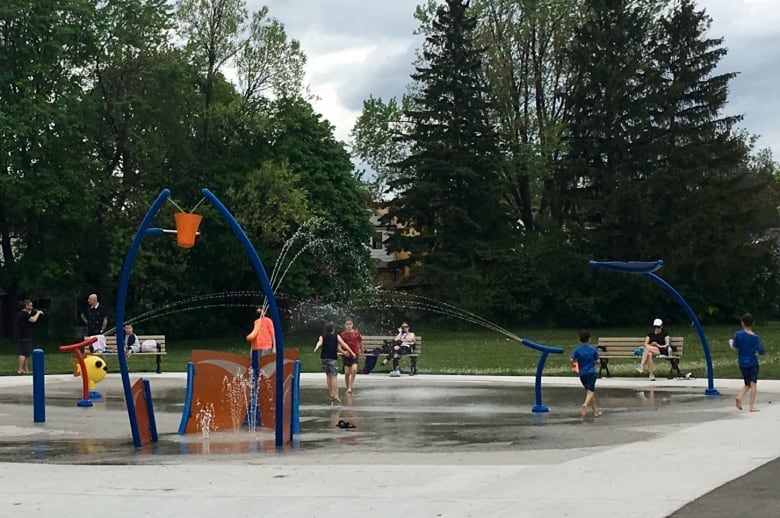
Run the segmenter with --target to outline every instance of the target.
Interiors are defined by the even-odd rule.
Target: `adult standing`
[[[29,374],[29,358],[32,353],[32,330],[33,326],[44,313],[40,310],[34,309],[32,301],[27,299],[22,302],[21,309],[17,316],[17,323],[20,351],[18,359],[18,363],[17,374]]]
[[[345,378],[346,394],[352,394],[353,389],[358,367],[358,358],[362,349],[362,337],[359,331],[354,326],[354,322],[350,319],[346,319],[344,325],[344,329],[339,335],[349,348],[353,352],[354,356],[343,356],[343,361]]]
[[[81,314],[81,318],[87,328],[87,337],[96,337],[99,339],[91,345],[92,352],[104,352],[106,347],[104,334],[108,323],[108,318],[103,308],[99,303],[97,294],[92,293],[88,297],[88,305]]]
[[[654,358],[658,356],[667,356],[671,353],[670,340],[670,336],[663,326],[663,322],[659,317],[653,320],[653,330],[646,336],[641,363],[637,368],[637,372],[643,373],[646,364],[649,372],[649,380],[655,381],[654,370]]]

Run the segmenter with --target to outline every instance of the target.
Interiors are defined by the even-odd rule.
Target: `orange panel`
[[[242,430],[247,419],[251,391],[250,356],[209,350],[192,350],[191,357],[195,371],[192,400],[191,415],[186,424],[185,433],[201,433],[205,428],[211,432],[218,431]],[[267,432],[272,432],[275,427],[275,354],[260,357],[260,379],[258,385],[258,402],[261,420],[259,428]],[[292,375],[294,363],[299,357],[299,351],[295,349],[285,351],[284,374],[284,394],[285,414],[283,428],[285,437],[290,437]]]

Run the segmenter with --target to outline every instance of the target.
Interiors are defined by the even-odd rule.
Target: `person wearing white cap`
[[[665,330],[663,326],[663,321],[659,318],[655,318],[653,322],[653,330],[646,336],[641,363],[635,368],[640,374],[644,372],[644,366],[647,365],[650,380],[655,381],[654,370],[654,357],[668,355],[670,351],[670,336]]]

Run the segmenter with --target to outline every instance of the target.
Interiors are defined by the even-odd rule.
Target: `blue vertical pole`
[[[34,413],[34,423],[44,423],[46,419],[45,414],[45,388],[44,377],[45,373],[44,366],[44,351],[41,349],[35,349],[33,352],[33,391]]]
[[[300,435],[300,414],[299,410],[300,398],[300,386],[301,364],[301,360],[296,360],[294,364],[293,377],[293,381],[291,399],[291,441],[295,436]]]
[[[252,371],[251,376],[250,415],[248,419],[249,426],[249,430],[253,432],[257,430],[259,409],[258,406],[259,369],[259,350],[251,349],[251,367]]]

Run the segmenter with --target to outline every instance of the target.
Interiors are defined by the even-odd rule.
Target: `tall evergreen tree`
[[[573,239],[585,247],[598,251],[601,257],[624,259],[627,252],[636,251],[646,209],[651,208],[652,202],[642,196],[641,180],[651,173],[654,162],[650,113],[655,109],[656,75],[653,70],[651,56],[658,33],[656,15],[661,3],[633,0],[594,0],[589,2],[585,21],[577,31],[572,43],[571,60],[574,86],[568,96],[570,118],[565,138],[568,147],[566,155],[556,175],[556,182],[561,198],[555,210],[562,224],[571,230]]]
[[[390,203],[386,219],[406,226],[410,231],[397,234],[390,240],[389,249],[411,251],[408,263],[421,262],[423,278],[443,296],[455,296],[462,290],[473,290],[490,252],[509,230],[504,207],[498,202],[504,191],[496,135],[488,120],[490,107],[481,71],[480,49],[475,45],[474,36],[476,21],[470,11],[468,1],[448,0],[438,9],[422,53],[423,62],[412,76],[418,87],[413,109],[405,112],[413,127],[404,137],[411,149],[410,156],[396,164],[399,173],[389,185],[399,195]]]
[[[711,19],[690,0],[679,0],[660,20],[663,36],[655,50],[654,60],[660,76],[659,107],[655,121],[658,163],[647,183],[649,198],[666,200],[662,210],[648,212],[642,248],[646,254],[659,242],[670,242],[665,254],[668,263],[667,274],[693,285],[702,300],[708,300],[710,314],[717,306],[727,312],[738,312],[739,302],[749,303],[757,279],[772,262],[774,243],[766,237],[770,229],[777,227],[777,192],[770,168],[751,166],[749,155],[751,145],[744,134],[735,131],[734,127],[743,117],[725,114],[729,83],[736,73],[715,73],[718,63],[728,53],[721,38],[708,38]],[[723,285],[724,274],[733,278],[726,289]]]

